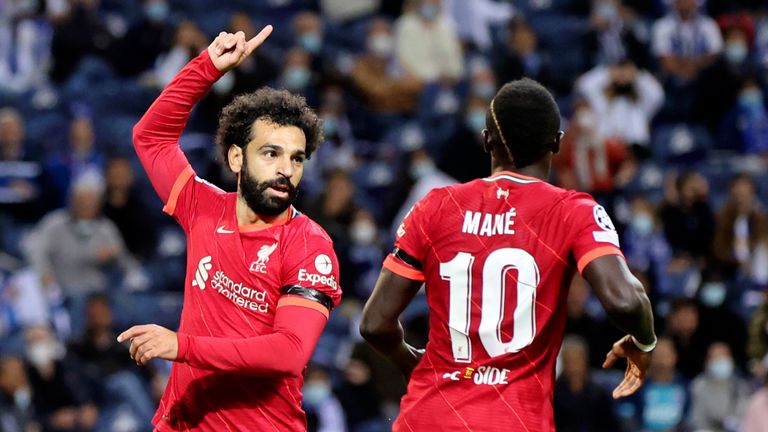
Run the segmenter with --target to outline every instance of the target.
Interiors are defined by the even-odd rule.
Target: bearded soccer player
[[[119,336],[118,341],[131,340],[130,355],[140,366],[155,358],[174,361],[170,378],[153,421],[157,431],[257,431],[294,431],[306,429],[306,418],[301,408],[303,373],[333,306],[340,302],[338,264],[329,236],[316,224],[291,206],[303,172],[303,165],[321,140],[321,123],[302,98],[283,91],[266,88],[238,97],[222,111],[216,140],[230,169],[237,175],[237,193],[226,193],[196,176],[177,143],[192,108],[224,73],[238,65],[267,38],[273,29],[269,25],[249,41],[241,31],[236,34],[221,33],[206,50],[184,67],[134,127],[134,147],[164,205],[164,211],[173,216],[186,231],[188,260],[183,310],[178,333],[152,324],[132,327]]]
[[[619,246],[617,233],[606,211],[587,194],[564,190],[547,183],[552,157],[560,148],[559,111],[549,91],[531,79],[523,79],[506,84],[490,103],[484,135],[484,148],[491,156],[492,175],[463,184],[433,190],[412,208],[397,232],[395,248],[386,259],[377,284],[364,309],[360,329],[365,339],[411,377],[394,431],[555,431],[553,413],[554,366],[565,331],[567,289],[576,270],[590,283],[612,322],[628,335],[615,343],[603,366],[608,368],[621,356],[628,360],[624,379],[613,392],[614,397],[628,396],[641,387],[656,340],[651,307],[642,285],[628,269]],[[398,318],[424,282],[429,308],[429,339],[425,352],[406,344]]]

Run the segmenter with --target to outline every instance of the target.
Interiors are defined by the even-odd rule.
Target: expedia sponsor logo
[[[329,286],[335,289],[338,289],[338,283],[333,275],[329,276],[311,273],[307,272],[305,269],[301,269],[298,274],[298,280],[301,282],[309,282],[313,286],[318,285],[324,285]]]

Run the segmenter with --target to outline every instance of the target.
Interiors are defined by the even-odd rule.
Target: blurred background
[[[768,431],[768,302],[768,221],[763,203],[768,199],[768,117],[765,104],[768,79],[768,4],[763,0],[144,0],[0,0],[0,431],[145,431],[171,367],[163,361],[138,369],[113,337],[130,324],[152,322],[176,328],[180,311],[185,271],[185,242],[182,231],[165,215],[131,148],[131,128],[169,80],[222,30],[243,31],[251,38],[264,24],[275,24],[275,35],[239,68],[226,74],[197,106],[180,144],[199,175],[230,191],[235,180],[218,162],[212,140],[219,110],[236,95],[268,84],[303,94],[323,118],[326,141],[308,163],[297,207],[322,225],[333,237],[341,263],[345,302],[332,314],[307,373],[304,402],[311,431],[388,431],[405,386],[400,375],[360,341],[357,320],[405,211],[430,189],[487,175],[490,163],[479,146],[487,107],[499,85],[524,75],[539,80],[553,92],[560,107],[565,138],[551,178],[556,185],[590,192],[608,209],[618,227],[629,264],[648,289],[655,310],[660,338],[647,384],[636,397],[612,402],[609,391],[621,380],[622,370],[600,370],[603,357],[618,336],[582,278],[574,279],[568,300],[568,334],[560,357],[554,407],[559,431]],[[409,340],[423,347],[427,333],[427,305],[420,294],[404,316]]]

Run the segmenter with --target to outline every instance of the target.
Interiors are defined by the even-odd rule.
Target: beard
[[[282,213],[295,201],[298,190],[287,178],[280,176],[274,179],[260,182],[250,175],[247,167],[247,163],[244,158],[239,184],[240,193],[251,210],[260,215],[271,216],[276,216]],[[283,198],[270,195],[268,191],[269,187],[275,187],[286,190],[288,194],[288,198]]]

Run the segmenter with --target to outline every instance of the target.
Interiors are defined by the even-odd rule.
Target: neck
[[[539,179],[543,181],[547,181],[549,176],[549,163],[541,163],[530,165],[524,168],[517,169],[513,164],[502,164],[492,163],[492,175],[504,171],[512,172]]]
[[[238,225],[269,225],[288,217],[291,210],[290,206],[283,212],[277,215],[262,215],[255,212],[250,208],[242,196],[238,194],[236,208],[236,210]]]

